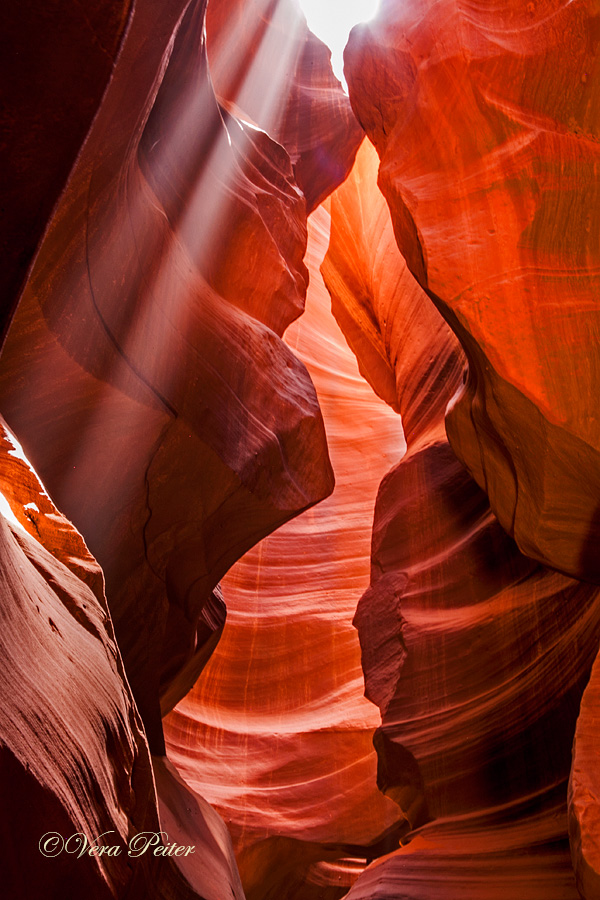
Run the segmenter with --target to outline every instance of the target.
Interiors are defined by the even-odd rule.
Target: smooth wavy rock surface
[[[590,679],[583,696],[575,733],[572,768],[569,785],[569,835],[571,843],[571,853],[579,890],[584,900],[597,900],[600,896],[600,769],[598,756],[599,736],[599,725],[598,710],[600,706],[600,657],[596,658]]]
[[[0,251],[3,257],[0,272],[0,345],[4,337],[27,271],[54,205],[58,198],[97,110],[110,77],[130,12],[131,0],[86,0],[85,4],[65,4],[59,0],[47,0],[43,4],[32,0],[4,5],[2,20],[2,49],[0,53],[0,192],[2,196],[2,218],[0,224]]]
[[[516,900],[578,900],[578,894],[570,868],[564,835],[566,818],[564,806],[556,802],[541,812],[522,810],[512,821],[501,808],[493,817],[471,817],[428,825],[420,830],[408,845],[367,869],[347,895],[348,900],[366,900],[390,898],[397,900],[480,900]]]
[[[367,695],[382,711],[382,725],[375,735],[380,789],[400,805],[409,826],[430,825],[406,837],[407,847],[361,875],[349,896],[388,898],[475,897],[576,897],[566,832],[566,786],[579,701],[595,655],[600,631],[599,589],[545,568],[522,554],[491,512],[487,497],[452,452],[443,430],[445,405],[462,383],[462,358],[456,338],[409,272],[393,244],[391,224],[376,184],[377,161],[367,146],[361,148],[351,177],[332,197],[332,239],[323,270],[337,315],[367,377],[409,423],[407,453],[381,482],[374,514],[371,579],[354,616],[360,639]]]
[[[444,443],[436,443],[406,458],[384,479],[377,500],[374,523],[371,586],[358,605],[356,621],[361,641],[367,695],[381,707],[383,736],[409,752],[419,766],[417,772],[401,758],[398,772],[392,748],[384,747],[381,776],[382,785],[400,791],[407,787],[409,801],[417,803],[421,790],[429,815],[438,817],[474,811],[515,801],[530,793],[540,793],[567,778],[578,705],[596,651],[600,628],[599,589],[544,568],[520,554],[492,514],[485,496]]]
[[[329,311],[329,300],[318,271],[327,243],[328,215],[321,207],[311,218],[308,260],[311,278],[305,315],[286,332],[286,340],[311,371],[323,413],[337,485],[331,498],[286,525],[251,550],[222,580],[229,616],[220,643],[194,689],[164,721],[168,753],[189,784],[219,810],[232,831],[247,897],[292,897],[306,881],[301,897],[342,885],[348,873],[321,861],[342,857],[372,857],[394,846],[393,834],[377,848],[368,849],[399,821],[399,809],[376,790],[376,760],[371,737],[380,720],[376,709],[365,700],[358,642],[351,620],[358,600],[368,583],[371,521],[376,490],[382,475],[405,448],[399,418],[377,398],[358,373],[356,362]]]
[[[355,352],[361,372],[379,396],[400,414],[408,447],[443,435],[443,417],[448,402],[456,389],[465,361],[456,339],[428,297],[410,272],[396,244],[388,207],[377,185],[379,159],[372,144],[365,139],[359,151],[351,174],[331,198],[331,239],[322,267],[323,278],[332,298],[332,310],[349,344]]]
[[[208,55],[211,73],[217,95],[224,103],[231,103],[285,147],[291,158],[296,179],[306,198],[308,212],[313,211],[348,175],[363,134],[340,83],[332,72],[330,49],[308,29],[305,18],[295,0],[220,0],[208,5],[207,20]]]
[[[8,338],[0,366],[0,392],[7,421],[14,427],[58,505],[78,527],[105,572],[107,596],[127,673],[154,753],[164,753],[158,696],[173,703],[184,695],[206,661],[205,641],[223,625],[215,586],[233,562],[264,535],[331,492],[333,484],[320,409],[308,372],[276,335],[302,310],[306,285],[304,199],[295,185],[287,153],[267,136],[220,115],[207,72],[202,33],[204,3],[190,5],[177,32],[183,8],[138,2],[111,84],[42,247]]]
[[[193,852],[175,858],[175,862],[189,883],[203,900],[223,900],[224,895],[239,900],[245,900],[230,835],[222,819],[206,801],[189,787],[166,757],[152,757],[152,764],[159,804],[160,824],[167,847],[175,844],[179,847],[194,847]]]
[[[523,3],[517,0],[487,4],[458,0],[404,2],[389,0],[372,23],[353,29],[345,57],[350,96],[356,115],[377,148],[381,161],[379,183],[389,203],[398,244],[418,282],[431,294],[461,341],[469,357],[469,379],[448,416],[447,427],[452,447],[487,494],[497,518],[525,554],[577,577],[599,580],[600,564],[593,548],[599,539],[600,421],[597,415],[598,381],[599,200],[599,13],[594,0]]]
[[[0,855],[3,895],[14,900],[44,900],[49,897],[81,898],[148,897],[188,900],[198,896],[176,870],[171,859],[148,854],[134,859],[127,855],[128,840],[136,833],[160,831],[148,744],[124,672],[102,588],[102,573],[77,531],[57,510],[3,420],[0,442],[0,544],[2,595],[0,638],[2,665],[0,672],[0,802],[2,809]],[[102,834],[101,845],[121,848],[118,856],[78,854],[84,847],[78,835],[85,835],[89,845]]]

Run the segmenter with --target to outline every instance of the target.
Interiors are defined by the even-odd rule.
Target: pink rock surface
[[[227,0],[189,3],[141,0],[134,7],[93,1],[85,14],[29,5],[8,15],[9,125],[14,176],[6,193],[7,312],[47,225],[0,363],[2,407],[55,498],[49,496],[8,430],[0,434],[1,556],[0,775],[2,891],[13,898],[191,898],[251,900],[338,900],[352,884],[351,900],[567,900],[599,898],[598,662],[584,692],[600,638],[598,539],[597,294],[598,14],[594,1],[475,4],[466,0],[385,0],[378,21],[355,31],[346,57],[352,104],[376,148],[364,142],[350,176],[331,199],[331,241],[322,268],[340,333],[318,274],[328,235],[328,213],[321,207],[313,218],[306,268],[306,214],[345,177],[362,136],[321,45],[291,3]],[[137,831],[157,831],[196,850],[183,858],[43,857],[38,837],[53,829],[65,835],[109,831],[122,846]],[[49,223],[48,217],[78,150],[77,163]],[[36,96],[34,71],[47,77]]]
[[[160,826],[168,840],[167,847],[186,848],[174,860],[178,868],[203,900],[222,900],[224,894],[238,900],[245,900],[229,833],[222,819],[206,801],[189,787],[166,757],[153,756],[152,760],[153,770],[159,802]],[[189,854],[187,848],[194,848]]]
[[[0,449],[0,536],[1,578],[0,757],[2,761],[0,783],[0,853],[3,895],[14,900],[36,900],[48,897],[141,898],[150,895],[167,900],[190,900],[198,896],[168,858],[145,855],[131,859],[127,854],[128,840],[138,832],[159,832],[159,820],[149,752],[141,722],[124,671],[103,592],[101,571],[77,531],[56,509],[16,440],[2,422]],[[76,835],[84,835],[88,846],[103,834],[100,845],[120,848],[118,855],[79,854],[84,842]]]

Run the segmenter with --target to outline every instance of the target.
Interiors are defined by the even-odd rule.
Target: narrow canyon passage
[[[357,363],[331,313],[331,301],[318,271],[329,242],[329,214],[321,207],[310,217],[307,262],[310,278],[305,313],[286,332],[285,341],[308,367],[319,398],[336,482],[332,496],[277,531],[246,554],[221,581],[228,612],[223,636],[195,688],[164,721],[167,752],[189,783],[225,817],[236,842],[241,867],[252,846],[270,837],[272,848],[268,843],[251,855],[250,883],[277,885],[277,871],[289,882],[287,855],[295,853],[300,884],[310,861],[319,858],[319,846],[289,848],[281,837],[312,845],[348,845],[343,855],[352,856],[373,843],[402,818],[399,808],[377,790],[373,733],[380,721],[376,707],[365,699],[358,638],[351,622],[359,599],[369,582],[371,530],[376,493],[382,478],[405,450],[400,417],[375,395],[358,371]],[[333,884],[339,886],[339,870],[334,871]]]

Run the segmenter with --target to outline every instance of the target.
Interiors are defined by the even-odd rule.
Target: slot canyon
[[[600,190],[600,4],[592,0],[381,0],[375,16],[352,27],[344,51],[344,86],[332,69],[330,48],[310,30],[298,0],[8,0],[2,40],[2,347],[0,355],[0,898],[20,900],[600,900]]]

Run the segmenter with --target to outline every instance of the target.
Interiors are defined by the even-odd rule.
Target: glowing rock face
[[[402,852],[389,856],[366,871],[347,895],[348,900],[369,900],[374,897],[407,900],[479,900],[512,900],[517,897],[529,900],[580,900],[568,862],[563,839],[565,823],[564,809],[556,801],[541,812],[531,812],[525,804],[516,821],[503,822],[501,810],[496,821],[484,815],[428,825],[421,830]]]
[[[184,695],[207,659],[202,645],[223,623],[215,586],[233,562],[264,535],[332,491],[332,478],[318,403],[307,371],[275,334],[301,312],[306,284],[304,199],[295,185],[287,154],[263,133],[248,134],[231,117],[221,118],[208,78],[202,38],[203,3],[191,6],[172,45],[169,40],[183,10],[171,9],[157,31],[154,6],[140,3],[137,7],[111,84],[42,248],[10,333],[1,362],[2,405],[60,507],[77,524],[102,566],[120,650],[154,753],[163,753],[159,695],[171,704]]]
[[[350,179],[332,197],[332,240],[323,268],[337,315],[368,379],[412,424],[406,456],[383,478],[374,514],[371,583],[359,603],[355,619],[360,638],[367,696],[380,707],[383,723],[376,736],[379,787],[400,805],[410,826],[426,825],[420,836],[360,877],[349,897],[463,897],[513,897],[516,878],[519,898],[576,898],[566,832],[566,785],[578,704],[596,651],[600,627],[599,589],[545,568],[522,555],[491,512],[487,498],[453,454],[443,432],[444,403],[462,384],[462,360],[455,337],[410,274],[394,246],[391,223],[375,181],[377,166],[372,150],[362,147]]]
[[[476,5],[459,0],[387,2],[378,21],[353,30],[346,53],[346,68],[352,105],[381,157],[380,185],[390,206],[397,240],[413,274],[435,299],[469,355],[469,378],[447,418],[451,446],[489,497],[493,511],[524,553],[577,577],[600,578],[599,557],[591,548],[597,543],[600,433],[597,412],[598,380],[599,198],[596,171],[600,161],[598,20],[596,3],[512,2]]]
[[[76,521],[103,566],[120,649],[154,754],[152,765],[104,604],[101,570],[7,441],[0,455],[0,478],[14,528],[0,519],[3,590],[0,714],[4,776],[0,784],[9,829],[34,804],[62,832],[157,830],[199,849],[176,869],[147,858],[134,876],[118,859],[77,860],[77,892],[91,896],[244,898],[228,835],[197,789],[222,811],[232,828],[248,898],[338,898],[365,861],[395,848],[401,831],[423,826],[410,843],[364,871],[349,896],[430,900],[576,900],[568,849],[566,781],[576,732],[569,802],[570,835],[577,883],[587,900],[598,898],[597,670],[578,706],[600,637],[599,589],[570,575],[599,576],[590,546],[597,524],[597,363],[597,17],[591,0],[565,3],[386,2],[380,24],[355,31],[347,58],[352,101],[382,160],[380,179],[393,219],[375,185],[378,158],[366,143],[348,180],[331,200],[333,234],[323,271],[339,324],[379,402],[362,379],[330,315],[317,271],[326,239],[326,212],[316,214],[308,260],[312,281],[309,313],[300,320],[306,286],[306,211],[345,176],[360,136],[343,95],[327,72],[327,53],[283,3],[211,2],[207,34],[220,107],[209,78],[203,36],[205,5],[139,0],[105,97],[40,250],[0,364],[2,406],[64,511]],[[73,874],[65,859],[31,871],[29,859],[10,861],[15,896],[63,890]],[[106,58],[91,92],[97,100],[112,64],[127,9],[106,25]],[[167,749],[191,783],[186,785],[165,756],[161,720],[206,667],[202,679],[166,720]],[[339,486],[329,501],[288,522],[332,491],[320,400]],[[52,202],[60,183],[53,169],[40,209]],[[447,422],[455,457],[443,431],[446,404],[457,394]],[[236,109],[270,130],[270,136],[236,117]],[[232,612],[225,630],[220,577]]]
[[[293,0],[220,0],[209,5],[207,15],[207,43],[211,75],[219,100],[239,110],[266,131],[288,151],[293,164],[295,177],[306,197],[308,213],[314,210],[344,179],[350,170],[363,133],[354,116],[348,99],[331,68],[329,48],[307,29],[306,20]]]
[[[160,831],[148,746],[119,655],[102,588],[102,573],[77,531],[57,510],[2,420],[0,442],[0,486],[6,515],[0,515],[1,625],[0,715],[2,891],[15,900],[46,896],[72,896],[73,887],[84,896],[107,899],[116,896],[171,898],[190,900],[196,895],[175,869],[172,860],[146,855],[134,861],[127,856],[127,844],[132,833]],[[119,847],[119,855],[76,855],[76,839],[70,841],[70,853],[52,841],[51,831],[66,840],[82,832],[91,844],[97,836],[109,831],[108,845]],[[227,866],[220,861],[224,878]]]
[[[410,272],[396,244],[387,206],[376,184],[379,159],[370,141],[364,141],[350,176],[331,198],[332,221],[331,240],[322,268],[324,279],[332,298],[332,310],[357,358],[361,372],[379,396],[400,414],[408,447],[443,435],[442,420],[445,409],[462,375],[464,357],[454,336]]]
[[[365,858],[397,845],[392,836],[378,848],[370,847],[401,819],[397,806],[378,792],[372,735],[380,720],[375,708],[365,700],[358,639],[351,623],[356,603],[369,581],[371,524],[376,488],[383,474],[405,449],[400,420],[372,391],[360,376],[354,358],[329,311],[329,298],[318,273],[328,238],[328,215],[322,208],[310,219],[307,261],[311,275],[306,312],[286,333],[286,342],[306,364],[313,378],[323,413],[337,483],[333,496],[269,536],[234,566],[222,582],[229,615],[221,642],[195,688],[165,721],[167,751],[188,782],[216,807],[232,829],[242,876],[249,897],[290,896],[303,884],[308,892],[339,884],[340,871],[322,863],[343,856]]]

